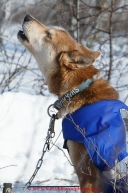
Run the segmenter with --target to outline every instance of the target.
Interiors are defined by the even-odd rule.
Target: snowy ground
[[[29,179],[33,173],[37,162],[41,155],[43,146],[49,123],[49,118],[47,114],[47,107],[57,99],[55,97],[51,97],[33,96],[27,94],[19,93],[5,93],[0,96],[0,185],[9,182],[13,184],[18,183],[17,185],[24,185]],[[61,150],[59,150],[55,147],[53,147],[50,152],[46,153],[43,164],[37,175],[34,180],[33,185],[37,184],[38,185],[78,185],[76,175],[72,175],[73,171],[73,168],[68,161]],[[61,121],[57,120],[55,124],[56,138],[61,131]],[[56,143],[61,149],[63,145],[63,139],[62,134],[59,138]],[[64,150],[67,155],[68,156],[67,150]],[[2,168],[6,166],[10,166],[11,167]]]
[[[33,173],[36,166],[37,162],[41,155],[43,146],[47,132],[49,124],[49,117],[47,114],[47,107],[57,99],[53,96],[49,96],[45,97],[41,96],[34,96],[22,93],[13,93],[7,92],[0,96],[0,186],[4,183],[11,183],[16,186],[24,186],[25,184],[30,178]],[[63,152],[64,151],[68,158],[68,154],[66,150],[60,151],[57,147],[53,146],[53,147],[49,152],[45,154],[44,161],[42,166],[35,178],[32,185],[45,186],[78,186],[78,181],[76,176],[73,171],[73,168],[68,161]],[[55,124],[55,128],[56,136],[54,140],[56,139],[61,131],[61,120],[57,120]],[[63,144],[63,138],[62,133],[56,143],[62,150]],[[31,188],[28,192],[32,193],[38,190]],[[13,189],[14,192],[21,192],[22,189]],[[52,190],[53,191],[44,191],[47,192],[57,192]],[[42,192],[42,190],[38,191],[38,193]],[[59,192],[66,192],[65,190]],[[3,191],[0,189],[0,193]],[[74,191],[69,192],[75,192]]]

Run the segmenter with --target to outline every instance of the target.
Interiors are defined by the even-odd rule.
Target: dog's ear
[[[75,69],[87,67],[87,66],[92,64],[101,54],[100,52],[93,51],[87,48],[80,45],[80,52],[79,50],[75,50],[67,52],[62,52],[60,55],[59,60],[61,65],[63,65],[63,64],[67,66],[67,67],[71,69]]]

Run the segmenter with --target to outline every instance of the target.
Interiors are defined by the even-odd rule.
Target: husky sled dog
[[[116,187],[117,191],[127,192],[126,174],[126,166],[128,159],[128,154],[126,150],[126,134],[123,120],[120,113],[120,109],[124,109],[128,110],[127,106],[118,100],[118,93],[108,82],[102,79],[94,79],[94,76],[98,74],[100,71],[93,66],[94,61],[102,54],[98,51],[91,50],[86,47],[79,44],[71,37],[67,31],[60,27],[47,27],[31,16],[26,14],[22,25],[23,31],[18,31],[18,39],[32,54],[35,58],[41,71],[44,75],[50,92],[58,96],[58,100],[55,106],[59,110],[58,114],[58,118],[63,118],[62,128],[63,126],[63,134],[65,141],[64,146],[68,149],[70,157],[78,177],[82,192],[91,193],[96,191],[96,188],[99,188],[99,192],[104,192],[108,193],[113,192],[112,187]]]

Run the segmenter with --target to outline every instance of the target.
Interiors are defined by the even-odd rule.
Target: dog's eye
[[[50,39],[52,39],[52,37],[50,33],[48,31],[47,33],[47,37]]]

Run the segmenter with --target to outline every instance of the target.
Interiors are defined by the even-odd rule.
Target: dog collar
[[[81,92],[88,87],[93,83],[93,80],[92,79],[88,79],[85,81],[77,87],[69,91],[63,96],[58,100],[56,101],[55,102],[53,105],[55,109],[60,110],[65,102],[68,101],[75,96]]]

